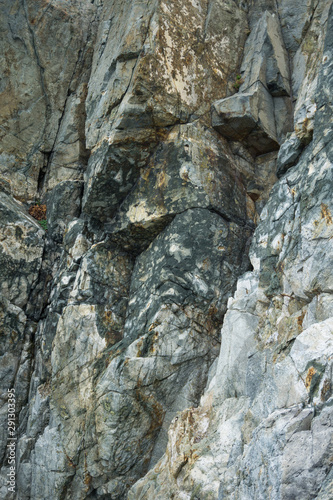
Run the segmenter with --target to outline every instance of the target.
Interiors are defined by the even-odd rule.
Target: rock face
[[[289,63],[278,18],[278,13],[271,13],[267,10],[252,30],[245,45],[243,62],[235,83],[234,87],[239,90],[238,94],[220,100],[213,104],[212,111],[212,125],[218,132],[232,140],[243,142],[254,156],[270,152],[279,149],[279,142],[292,127],[290,114],[292,108],[290,100],[291,93]]]
[[[3,1],[2,42],[0,189],[0,376],[1,382],[0,497],[5,499],[66,500],[98,499],[251,500],[330,500],[333,495],[332,457],[333,399],[333,321],[332,178],[333,10],[332,1],[137,0],[41,0]],[[15,389],[15,492],[8,490],[8,390]],[[47,220],[35,221],[31,206],[47,205]]]

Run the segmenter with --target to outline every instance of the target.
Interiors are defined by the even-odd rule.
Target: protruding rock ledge
[[[224,136],[231,140],[243,142],[254,156],[271,152],[279,149],[274,118],[274,107],[272,98],[268,92],[261,83],[256,83],[252,91],[242,94],[238,94],[222,100],[215,102],[212,107],[212,124],[215,129]]]

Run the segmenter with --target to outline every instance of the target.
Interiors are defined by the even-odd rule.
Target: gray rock
[[[206,1],[188,2],[183,10],[175,3],[150,1],[144,6],[140,1],[126,1],[120,10],[118,3],[103,5],[102,20],[97,38],[87,99],[87,146],[92,152],[85,177],[85,188],[83,200],[83,211],[108,223],[114,215],[117,207],[133,187],[159,142],[167,132],[165,128],[203,116],[208,112],[212,101],[225,94],[229,83],[226,75],[236,70],[245,39],[246,15],[242,9],[219,0],[211,2],[207,10]],[[205,49],[207,57],[201,57]]]
[[[0,333],[0,498],[74,500],[92,499],[201,500],[331,499],[333,306],[332,253],[332,6],[331,0],[256,0],[193,0],[35,1],[3,2],[1,54],[0,108]],[[16,495],[7,490],[7,388],[14,387],[17,397]],[[27,214],[28,205],[47,202],[48,231]]]
[[[289,63],[277,15],[266,11],[253,28],[245,45],[243,62],[234,86],[239,93],[214,103],[212,109],[212,126],[227,138],[243,142],[254,156],[267,153],[278,149],[282,138],[291,130],[292,105],[289,98],[291,94]]]
[[[254,271],[239,278],[235,296],[229,300],[221,334],[221,349],[217,365],[202,397],[200,406],[194,410],[189,424],[189,410],[179,413],[169,427],[167,451],[153,469],[130,489],[129,499],[197,498],[258,499],[275,498],[292,499],[331,498],[331,479],[329,457],[332,444],[332,314],[331,291],[332,246],[330,242],[332,231],[332,205],[330,192],[332,188],[332,144],[329,138],[330,130],[327,109],[328,88],[320,76],[317,92],[312,86],[313,95],[326,96],[314,120],[314,141],[306,146],[308,139],[297,132],[294,144],[301,144],[305,151],[296,158],[294,168],[285,168],[285,175],[273,187],[253,238],[250,255]],[[288,166],[295,149],[289,141],[280,155],[280,170]],[[331,35],[331,15],[326,38],[329,47]],[[197,423],[206,421],[204,434],[197,427]]]
[[[43,179],[49,167],[49,160],[53,153],[58,139],[71,143],[74,135],[67,132],[67,138],[59,137],[58,132],[64,117],[68,94],[74,92],[77,82],[77,70],[82,68],[83,54],[89,67],[89,56],[86,49],[92,35],[89,25],[94,26],[93,20],[96,7],[93,3],[82,0],[75,0],[66,5],[61,1],[52,2],[46,10],[44,1],[39,0],[35,2],[25,1],[14,6],[9,0],[3,3],[2,31],[5,35],[2,41],[2,65],[5,75],[2,81],[2,102],[0,119],[2,128],[1,138],[2,142],[0,176],[11,185],[11,193],[25,200],[33,200],[43,185]],[[61,160],[69,163],[68,158],[63,154]],[[69,143],[68,150],[74,150]]]
[[[273,99],[260,82],[254,84],[252,88],[247,92],[238,94],[216,102],[212,105],[212,125],[220,134],[230,139],[242,142],[248,146],[250,152],[255,156],[277,150],[279,146],[276,134]]]
[[[83,181],[62,181],[64,182],[59,182],[54,189],[47,194],[47,208],[48,212],[47,223],[48,232],[51,238],[57,242],[61,243],[68,223],[81,214],[81,201],[83,186]]]
[[[304,146],[302,144],[300,139],[296,135],[292,135],[281,145],[277,159],[277,176],[280,177],[290,168],[297,163],[297,161],[302,151]]]
[[[15,305],[22,308],[26,306],[29,296],[38,277],[39,270],[41,266],[44,244],[43,238],[44,232],[40,225],[26,211],[24,206],[18,203],[10,197],[3,193],[0,193],[0,206],[1,214],[0,229],[1,233],[0,238],[0,263],[2,270],[0,281],[0,292]]]
[[[247,197],[244,184],[239,174],[235,169],[234,161],[221,146],[218,135],[204,127],[197,124],[191,124],[174,127],[167,140],[160,146],[152,157],[147,169],[143,171],[135,187],[120,207],[113,221],[105,225],[106,230],[110,233],[113,240],[121,241],[122,245],[132,251],[139,252],[148,246],[164,227],[168,225],[176,214],[181,213],[190,208],[207,208],[215,211],[228,219],[244,225],[253,226],[252,214],[247,205]]]
[[[284,43],[278,16],[266,11],[251,31],[246,43],[244,50],[245,55],[241,67],[241,73],[243,77],[243,82],[240,88],[240,92],[246,92],[259,80],[268,90],[273,97],[278,97],[286,95],[290,96],[290,78],[288,56]]]

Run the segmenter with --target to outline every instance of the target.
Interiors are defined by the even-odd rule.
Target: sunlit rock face
[[[248,0],[77,0],[3,1],[2,38],[0,189],[0,377],[1,381],[0,496],[6,500],[78,500],[89,499],[136,500],[330,500],[332,496],[333,359],[332,182],[333,7],[331,1]],[[15,494],[8,490],[7,389],[16,389],[16,473]]]

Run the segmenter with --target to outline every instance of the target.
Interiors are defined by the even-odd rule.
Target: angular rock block
[[[245,188],[233,162],[226,155],[218,134],[214,132],[196,124],[187,124],[174,127],[164,142],[157,148],[156,153],[152,155],[147,169],[143,171],[137,183],[120,207],[113,220],[105,225],[105,229],[115,241],[121,241],[121,245],[128,250],[139,253],[149,245],[153,240],[176,215],[192,207],[213,209],[228,220],[233,220],[240,224],[251,223],[247,213]]]
[[[255,85],[253,90],[249,92],[232,96],[215,102],[212,107],[212,126],[222,135],[234,141],[238,141],[243,142],[254,156],[274,151],[279,149],[274,118],[274,110],[272,98],[264,87],[259,83]]]
[[[243,83],[239,91],[244,92],[259,80],[268,90],[270,94],[274,97],[290,96],[291,91],[290,86],[290,75],[288,57],[284,42],[278,17],[266,11],[262,16],[257,25],[248,38],[246,44],[244,57],[240,71],[242,75]]]

